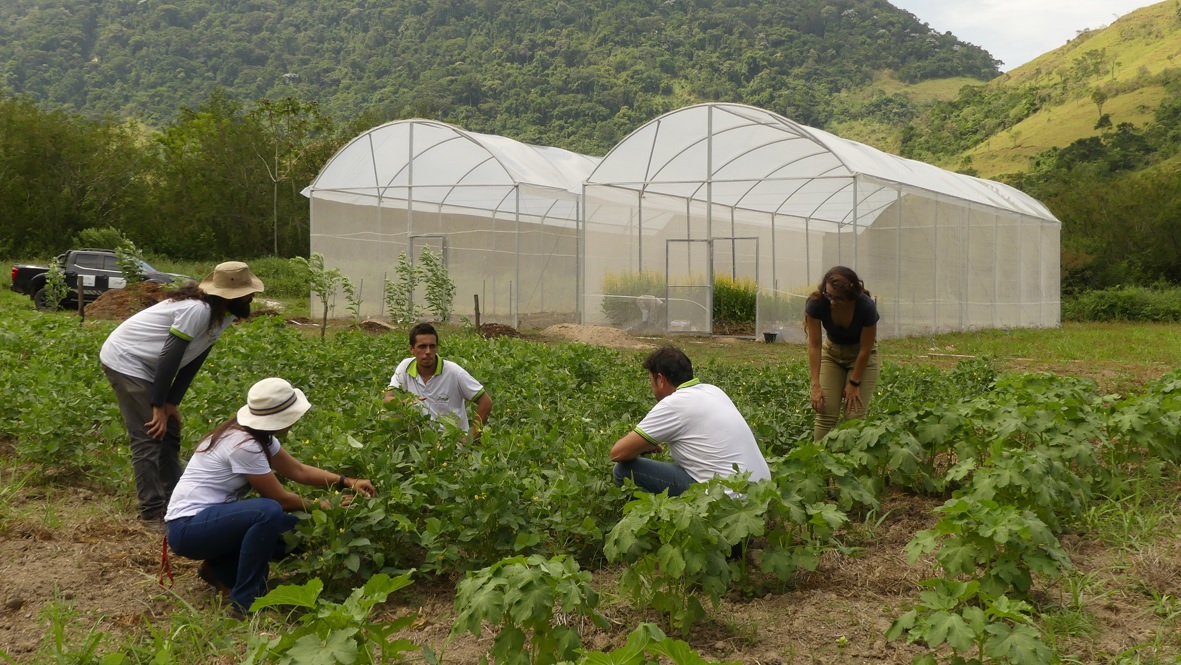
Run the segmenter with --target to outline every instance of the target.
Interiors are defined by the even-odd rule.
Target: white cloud
[[[1147,0],[889,0],[894,6],[907,10],[939,32],[951,32],[962,40],[980,46],[1005,63],[1000,68],[1007,71],[1065,44],[1083,30],[1103,27],[1135,9],[1156,4]]]

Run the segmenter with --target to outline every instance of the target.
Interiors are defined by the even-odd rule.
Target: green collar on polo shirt
[[[411,361],[410,365],[407,369],[407,374],[412,377],[418,378],[417,359]],[[444,362],[441,357],[437,357],[436,370],[432,376],[442,375]]]
[[[694,378],[677,386],[677,390],[684,388],[690,387],[696,385],[700,383],[700,379]]]

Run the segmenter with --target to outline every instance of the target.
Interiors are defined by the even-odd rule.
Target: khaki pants
[[[822,346],[820,369],[820,382],[824,396],[824,408],[816,414],[814,422],[814,440],[819,441],[837,424],[843,406],[845,386],[852,373],[860,348],[859,344],[834,344],[826,339]],[[845,420],[851,420],[863,417],[877,383],[879,372],[878,354],[875,346],[870,354],[860,381],[860,392],[864,407],[855,411],[845,410]]]

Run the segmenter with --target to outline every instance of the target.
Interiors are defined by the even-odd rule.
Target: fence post
[[[83,276],[79,274],[76,277],[76,288],[78,303],[78,313],[80,317],[80,324],[85,322],[85,306],[83,284]]]

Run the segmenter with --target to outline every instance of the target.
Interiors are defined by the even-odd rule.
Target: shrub
[[[246,260],[252,272],[263,281],[265,288],[264,297],[287,300],[302,300],[306,302],[309,297],[308,288],[308,283],[301,268],[291,263],[289,259],[278,257],[257,257]],[[204,275],[197,275],[198,279]],[[211,271],[213,266],[208,266]]]
[[[421,312],[421,307],[415,304],[413,300],[414,290],[421,280],[422,276],[421,272],[416,266],[412,265],[406,252],[399,253],[398,262],[394,269],[396,280],[386,279],[384,287],[384,301],[391,321],[398,323],[413,323]]]
[[[115,249],[118,264],[121,272],[128,285],[140,284],[146,280],[143,267],[144,261],[141,250],[129,239],[124,239]]]
[[[715,276],[713,291],[713,317],[715,321],[722,321],[730,323],[754,322],[756,317],[757,293],[755,281],[750,278],[733,279],[727,275]]]
[[[1077,296],[1065,299],[1062,304],[1062,319],[1074,321],[1119,321],[1142,322],[1181,322],[1181,288],[1114,287],[1106,289],[1085,292]]]
[[[345,278],[338,268],[326,269],[324,257],[321,253],[312,253],[310,260],[303,257],[294,257],[288,261],[302,274],[305,283],[311,292],[315,293],[322,306],[321,338],[325,337],[330,300],[334,298],[337,289]]]
[[[119,230],[109,227],[92,227],[84,229],[74,238],[73,245],[78,248],[88,247],[93,248],[116,248],[124,242],[125,238]]]
[[[448,272],[443,260],[443,256],[432,251],[430,247],[424,247],[420,257],[420,263],[418,267],[422,280],[425,284],[425,299],[429,308],[436,315],[438,322],[447,323],[451,316],[456,291],[456,287]]]

